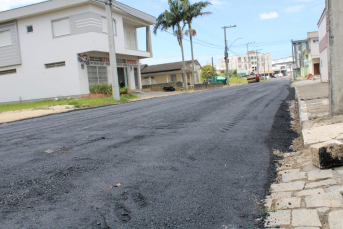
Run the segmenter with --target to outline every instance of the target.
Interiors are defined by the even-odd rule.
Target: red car
[[[251,74],[251,75],[247,77],[248,83],[253,83],[261,81],[260,80],[260,75],[258,74]]]

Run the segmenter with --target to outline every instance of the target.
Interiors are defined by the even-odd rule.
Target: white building
[[[12,10],[0,12],[0,103],[13,102],[25,100],[33,100],[58,97],[77,96],[89,93],[89,84],[112,83],[108,74],[110,70],[109,65],[109,51],[106,16],[105,6],[101,3],[90,0],[75,0],[71,1],[59,0],[52,0]],[[125,82],[131,90],[142,88],[141,82],[139,60],[145,58],[152,57],[150,26],[156,23],[156,18],[115,1],[115,7],[113,13],[118,70],[119,81]],[[142,51],[138,50],[137,28],[146,28],[146,50]]]
[[[325,8],[323,12],[323,13],[318,23],[318,27],[319,31],[318,30],[319,40],[319,45],[320,67],[321,81],[324,82],[328,82],[328,58],[327,39],[327,32],[326,27],[327,23],[326,16],[327,13]]]
[[[284,76],[288,76],[292,75],[293,70],[292,65],[293,67],[293,58],[291,57],[287,57],[289,58],[281,58],[278,60],[273,60],[272,63],[272,70],[273,70],[275,75],[277,75],[281,73]]]
[[[241,75],[248,75],[252,72],[258,72],[261,74],[266,74],[271,73],[272,67],[271,54],[269,53],[260,53],[256,54],[254,51],[250,51],[249,54],[245,54],[239,55],[229,56],[229,71],[232,70],[237,70],[237,73]],[[226,70],[225,63],[225,59],[220,59],[219,62],[219,66],[218,70],[222,70],[224,71]]]

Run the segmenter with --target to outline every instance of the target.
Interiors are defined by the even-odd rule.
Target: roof
[[[319,26],[323,20],[326,15],[327,11],[326,13],[326,8],[324,8],[323,12],[317,24],[318,26],[319,28]]]
[[[178,74],[173,72],[179,71],[182,72],[182,61],[179,62],[167,63],[166,64],[152,65],[151,66],[147,65],[142,66],[141,70],[141,74],[149,74],[149,76],[154,76],[151,74],[157,75],[161,75],[161,74],[165,75],[170,74]],[[200,63],[196,60],[194,60],[196,65],[198,65],[201,67]],[[188,64],[192,62],[190,59],[189,61],[185,61],[185,64]]]
[[[307,38],[306,40],[298,40],[294,41],[292,40],[293,45],[294,44],[303,43],[308,43],[308,42]]]
[[[105,5],[94,0],[74,0],[70,1],[60,0],[48,0],[43,2],[21,7],[5,11],[0,12],[0,22],[3,22],[23,18],[37,15],[73,7],[84,4],[89,3],[101,6]],[[156,24],[156,18],[152,16],[140,11],[119,2],[115,0],[114,4],[115,6],[114,11],[121,13],[128,14],[144,21],[151,25]]]

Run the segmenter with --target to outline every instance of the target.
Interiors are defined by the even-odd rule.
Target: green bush
[[[112,94],[112,85],[102,84],[98,85],[91,85],[90,88],[90,92],[93,93],[98,94],[96,93],[110,95]],[[120,94],[127,94],[128,92],[128,87],[122,87],[124,88],[120,88]]]
[[[124,88],[120,88],[120,94],[127,94],[128,92],[128,87],[122,87]]]
[[[92,93],[96,93],[97,95],[97,93],[109,95],[112,94],[112,85],[102,84],[98,85],[91,85],[90,88],[90,92]]]

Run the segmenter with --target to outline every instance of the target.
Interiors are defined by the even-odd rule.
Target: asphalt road
[[[0,228],[258,228],[256,218],[262,217],[259,203],[264,197],[272,180],[271,147],[268,141],[276,112],[289,93],[290,80],[278,79],[261,83],[172,96],[53,115],[0,125]],[[273,135],[274,145],[278,137]],[[121,187],[112,187],[119,183]]]

